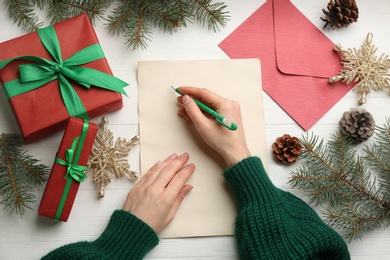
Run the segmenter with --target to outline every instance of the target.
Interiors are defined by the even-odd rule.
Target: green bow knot
[[[85,180],[87,176],[85,172],[87,170],[87,166],[75,165],[73,162],[74,155],[75,149],[74,151],[76,144],[77,146],[78,138],[75,138],[70,149],[66,150],[65,155],[66,160],[65,161],[57,157],[54,161],[59,164],[67,167],[67,169],[65,177],[67,180],[68,176],[71,176],[76,182],[81,182]]]
[[[93,44],[77,52],[66,60],[62,60],[61,49],[54,27],[50,26],[37,31],[42,43],[53,59],[53,61],[35,56],[22,56],[6,60],[0,61],[0,70],[4,68],[6,65],[15,60],[26,60],[34,62],[30,64],[24,64],[19,66],[20,78],[4,83],[4,88],[6,93],[9,98],[31,91],[44,85],[54,80],[58,79],[62,98],[66,108],[70,116],[88,118],[87,112],[82,102],[70,82],[76,82],[77,84],[89,89],[92,85],[98,87],[117,92],[127,96],[123,88],[127,86],[128,84],[113,76],[94,69],[79,66],[105,57],[100,44]]]

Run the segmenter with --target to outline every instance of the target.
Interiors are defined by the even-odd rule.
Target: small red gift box
[[[87,163],[98,129],[97,124],[77,118],[71,117],[69,120],[54,163],[39,208],[38,214],[52,218],[56,220],[67,221],[73,205],[80,184],[86,177],[85,172]]]
[[[92,118],[123,108],[122,94],[125,94],[123,89],[127,84],[113,76],[99,44],[95,32],[87,15],[84,14],[25,35],[0,44],[0,81],[3,86],[26,143],[30,143],[38,139],[52,134],[65,128],[67,120],[71,117]],[[89,74],[93,70],[99,72],[99,77]],[[66,96],[73,100],[66,107]],[[95,84],[96,79],[102,76],[103,78],[100,83]],[[80,101],[82,105],[74,105],[74,99]],[[44,44],[44,37],[53,43]],[[50,51],[53,45],[57,46],[57,50]],[[82,59],[79,53],[86,50]],[[104,76],[111,77],[110,81],[105,80]],[[41,86],[34,86],[39,82],[44,82]],[[53,35],[47,34],[50,28]],[[23,83],[15,86],[10,83]],[[73,109],[77,111],[72,113],[68,111]],[[41,68],[42,64],[49,68]],[[112,91],[112,88],[122,89]],[[42,60],[37,61],[36,56]],[[97,57],[92,60],[91,56]],[[112,79],[116,84],[111,83]],[[87,74],[83,74],[88,69]]]

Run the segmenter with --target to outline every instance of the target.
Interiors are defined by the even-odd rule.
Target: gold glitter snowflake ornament
[[[108,120],[104,116],[100,125],[99,126],[99,130],[96,138],[89,158],[87,174],[93,174],[93,182],[100,186],[99,197],[103,198],[105,194],[105,186],[110,183],[112,178],[111,175],[115,175],[118,179],[127,176],[132,180],[138,180],[138,173],[134,171],[130,170],[130,166],[127,159],[132,146],[139,142],[139,137],[137,136],[133,137],[130,141],[126,141],[126,139],[117,138],[114,146],[113,133],[108,128]]]
[[[349,48],[346,51],[340,44],[336,44],[333,50],[340,52],[343,66],[344,68],[339,71],[339,75],[330,78],[328,82],[332,83],[341,80],[347,84],[351,83],[352,81],[356,83],[353,89],[360,95],[358,101],[359,105],[366,103],[366,95],[372,90],[386,90],[390,93],[390,77],[389,79],[390,60],[388,56],[383,53],[378,59],[376,55],[377,48],[372,43],[373,33],[368,33],[365,41],[359,50]]]

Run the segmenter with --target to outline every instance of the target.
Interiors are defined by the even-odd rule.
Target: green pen
[[[237,129],[237,125],[233,122],[224,117],[214,110],[204,104],[198,100],[194,98],[192,98],[198,106],[201,109],[209,114],[215,118],[217,122],[230,130],[234,130],[233,131]],[[173,90],[179,94],[179,95],[183,96],[183,94],[176,88],[172,86],[171,86]]]

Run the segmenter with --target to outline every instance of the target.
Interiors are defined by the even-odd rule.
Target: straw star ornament
[[[383,53],[379,58],[376,55],[377,48],[372,43],[373,33],[368,33],[365,41],[359,50],[348,48],[346,51],[340,44],[336,44],[334,50],[341,53],[342,64],[344,68],[339,71],[339,75],[330,78],[328,82],[332,83],[341,80],[347,84],[353,82],[357,82],[353,89],[360,95],[358,101],[359,105],[366,103],[366,95],[372,90],[386,90],[390,93],[390,76],[389,72],[390,66],[390,61],[389,56]]]
[[[112,178],[111,175],[121,178],[127,176],[132,180],[137,180],[139,176],[137,172],[130,170],[130,165],[127,159],[132,146],[139,142],[139,136],[134,136],[129,142],[125,139],[117,138],[114,145],[113,134],[108,128],[108,120],[104,116],[100,125],[99,126],[99,130],[96,138],[89,158],[87,174],[92,174],[94,183],[100,186],[99,193],[99,197],[103,198],[105,194],[105,187],[110,183]]]

